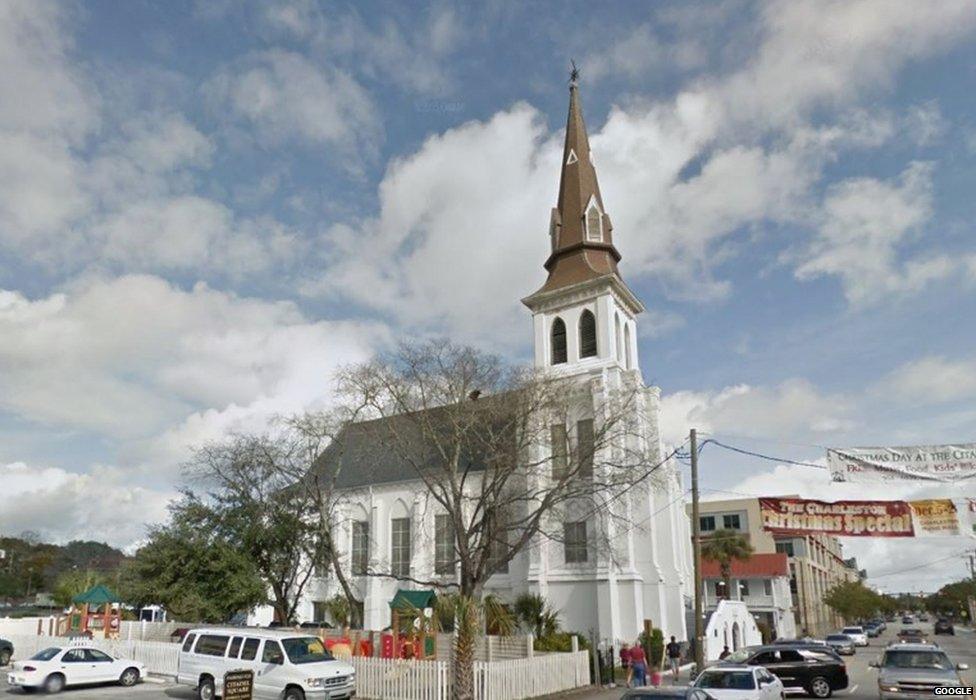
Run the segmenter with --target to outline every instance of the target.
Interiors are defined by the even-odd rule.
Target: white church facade
[[[611,221],[602,201],[581,110],[576,82],[570,87],[570,103],[557,206],[552,211],[550,230],[551,257],[544,263],[549,277],[539,290],[522,300],[533,316],[535,367],[576,384],[580,421],[566,426],[564,440],[578,440],[587,423],[614,392],[626,391],[637,398],[633,404],[635,430],[627,450],[639,452],[643,464],[662,465],[621,503],[617,519],[598,512],[589,520],[568,524],[560,541],[543,539],[516,555],[504,570],[494,573],[484,589],[510,602],[523,593],[540,593],[558,613],[563,628],[615,642],[636,639],[646,618],[667,635],[687,640],[686,613],[693,583],[690,534],[677,462],[666,460],[658,429],[660,389],[646,386],[639,365],[637,322],[644,307],[620,277]],[[390,601],[399,588],[423,588],[409,581],[453,581],[453,532],[425,495],[422,484],[405,473],[384,473],[382,469],[344,483],[335,524],[346,576],[364,605],[364,627],[381,630],[390,624]],[[343,592],[335,576],[324,571],[310,581],[298,611],[300,621],[327,620],[324,602]],[[610,546],[597,545],[592,532],[603,531]]]

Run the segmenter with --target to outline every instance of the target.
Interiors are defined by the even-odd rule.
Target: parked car
[[[857,646],[868,646],[868,636],[863,627],[859,626],[847,626],[842,629],[841,633],[850,636],[854,641]]]
[[[10,661],[13,655],[14,651],[13,645],[10,641],[0,638],[0,667],[6,666]]]
[[[944,634],[955,635],[953,622],[945,618],[939,618],[935,623],[933,627],[934,634]]]
[[[910,615],[904,615],[901,620],[902,624],[913,624],[914,620],[912,616]]]
[[[810,695],[819,698],[827,698],[835,691],[846,688],[849,682],[846,667],[835,651],[825,647],[816,647],[805,645],[768,645],[770,646],[752,647],[738,650],[725,659],[725,664],[763,667],[778,677],[786,688],[803,689]]]
[[[827,645],[841,655],[854,655],[856,651],[856,645],[853,639],[849,635],[838,633],[827,635],[826,640]]]
[[[871,666],[879,668],[878,687],[880,700],[893,700],[917,695],[932,696],[936,688],[953,687],[960,687],[964,684],[957,671],[969,669],[967,664],[953,665],[948,656],[935,645],[925,644],[902,644],[889,647],[879,662],[872,662]]]
[[[621,696],[621,700],[715,700],[714,696],[709,695],[706,691],[695,687],[674,686],[656,688],[652,687],[632,689],[628,690]]]
[[[880,628],[877,624],[869,622],[864,625],[863,628],[868,638],[874,638],[879,636],[881,632]]]
[[[783,700],[785,694],[782,682],[766,669],[759,667],[729,664],[722,664],[703,671],[695,680],[694,687],[705,692],[717,700]]]
[[[927,640],[922,630],[917,628],[904,628],[897,633],[897,643],[926,643]]]
[[[291,630],[216,628],[190,630],[185,638],[178,657],[177,683],[195,687],[198,700],[212,700],[223,693],[223,677],[226,672],[241,669],[254,671],[254,700],[333,700],[353,697],[355,693],[355,670],[350,664],[334,659],[319,638]]]
[[[93,646],[75,644],[65,647],[50,647],[39,652],[26,661],[15,661],[6,679],[9,685],[21,687],[27,691],[40,688],[50,694],[59,692],[68,686],[115,682],[127,687],[137,684],[146,675],[145,666],[140,662],[129,659],[115,658]]]
[[[927,614],[923,613],[921,614],[920,614],[918,618],[919,622],[928,622],[929,618]]]

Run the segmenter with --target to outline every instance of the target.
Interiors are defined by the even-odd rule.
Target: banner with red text
[[[759,498],[763,526],[765,530],[774,534],[789,535],[804,535],[821,534],[838,536],[875,537],[913,537],[915,533],[910,505],[903,501],[845,501],[829,502],[792,498]]]

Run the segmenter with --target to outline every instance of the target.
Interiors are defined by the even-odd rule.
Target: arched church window
[[[631,345],[631,335],[630,324],[626,324],[624,330],[624,339],[625,355],[626,361],[625,365],[627,369],[632,369],[633,367]]]
[[[616,357],[619,362],[623,363],[623,338],[619,313],[615,313],[615,328],[616,350]]]
[[[587,211],[586,219],[587,239],[591,241],[603,241],[602,226],[602,215],[599,209],[594,202]]]
[[[567,335],[565,323],[562,319],[557,317],[553,323],[551,331],[552,351],[552,364],[562,364],[567,362]]]
[[[588,310],[584,310],[580,317],[579,326],[580,348],[580,357],[593,357],[597,355],[596,321],[592,312]]]

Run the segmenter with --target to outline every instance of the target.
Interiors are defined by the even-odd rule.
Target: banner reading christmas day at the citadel
[[[838,482],[863,482],[905,480],[937,482],[960,482],[968,480],[976,481],[976,443],[962,444],[895,447],[832,448],[827,450],[827,460],[832,480]]]

